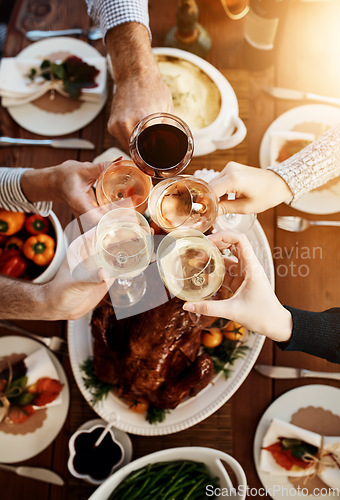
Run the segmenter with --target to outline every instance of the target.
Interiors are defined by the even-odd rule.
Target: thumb
[[[218,208],[218,214],[221,215],[225,215],[229,213],[236,213],[240,214],[251,213],[251,211],[249,207],[247,208],[248,203],[246,202],[249,201],[244,198],[234,199],[235,200],[230,200],[226,199],[222,199],[219,201]]]
[[[183,306],[184,310],[205,316],[220,317],[220,318],[231,319],[233,320],[233,310],[234,308],[232,302],[233,298],[223,300],[209,300],[198,302],[186,302]]]

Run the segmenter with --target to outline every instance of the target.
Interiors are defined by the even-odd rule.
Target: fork
[[[46,31],[36,30],[28,31],[25,35],[27,39],[31,41],[35,41],[51,37],[73,35],[85,35],[90,40],[98,40],[102,38],[102,33],[99,27],[94,26],[86,30],[81,28],[74,28],[62,30],[57,30],[51,31],[53,30]]]
[[[281,229],[288,231],[297,232],[303,231],[307,229],[312,226],[340,226],[340,221],[311,221],[300,217],[294,216],[279,216],[277,219],[277,226]]]
[[[0,326],[18,333],[32,338],[42,343],[46,346],[52,351],[59,354],[64,355],[68,355],[68,351],[67,342],[63,339],[57,336],[46,337],[35,334],[16,325],[8,321],[2,320],[0,322]]]

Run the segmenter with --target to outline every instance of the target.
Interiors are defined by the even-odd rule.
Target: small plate
[[[102,96],[101,101],[97,103],[83,102],[79,108],[69,113],[54,113],[43,110],[31,103],[20,106],[14,106],[7,108],[9,113],[14,120],[25,129],[34,133],[45,136],[59,136],[69,134],[81,129],[91,122],[99,113],[102,109],[107,99],[107,86],[105,92]],[[102,55],[92,46],[80,40],[69,37],[60,37],[56,38],[51,38],[33,43],[21,51],[17,56],[18,59],[24,59],[39,58],[42,56],[61,51],[68,52],[81,58],[94,57],[102,57]]]
[[[34,432],[23,435],[18,435],[8,434],[0,431],[0,462],[7,463],[12,463],[26,460],[33,457],[41,452],[50,445],[57,436],[62,428],[67,416],[69,405],[69,390],[67,378],[62,366],[54,354],[46,348],[47,351],[56,369],[60,381],[64,386],[61,393],[62,400],[61,404],[47,408],[47,416],[43,423],[42,427],[38,428]],[[14,353],[24,353],[28,355],[41,348],[42,344],[32,339],[21,336],[0,336],[0,352],[2,357]]]
[[[299,409],[311,406],[320,407],[333,413],[340,416],[340,389],[330,386],[318,384],[316,385],[307,385],[293,389],[285,393],[274,401],[267,409],[262,416],[258,424],[254,439],[253,451],[256,470],[261,482],[266,489],[271,492],[271,497],[275,500],[286,500],[288,497],[283,493],[289,490],[289,497],[301,497],[303,495],[293,494],[294,487],[289,481],[287,476],[279,476],[263,472],[259,468],[260,454],[263,438],[272,419],[276,417],[289,423],[292,417]],[[320,500],[321,496],[308,495],[308,500]],[[330,498],[332,497],[322,495],[322,498]],[[279,486],[281,491],[277,491]]]
[[[334,107],[329,105],[315,104],[310,104],[293,108],[279,116],[276,120],[273,121],[266,131],[263,137],[260,148],[260,164],[261,168],[268,168],[271,164],[271,152],[270,141],[272,132],[282,132],[295,131],[311,133],[315,133],[317,127],[317,136],[322,134],[327,129],[334,127],[340,123],[340,107]],[[335,213],[340,211],[340,178],[336,183],[332,182],[329,186],[325,185],[323,189],[319,188],[303,195],[295,202],[291,206],[303,212],[313,214],[328,214]]]

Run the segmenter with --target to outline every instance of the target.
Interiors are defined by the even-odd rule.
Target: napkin
[[[39,68],[41,63],[41,59],[2,58],[0,66],[0,95],[2,98],[2,106],[7,107],[24,105],[40,97],[50,90],[54,89],[64,95],[63,86],[57,82],[46,81],[41,76],[32,82],[28,76],[32,68]],[[79,99],[83,101],[95,103],[100,103],[106,86],[107,74],[106,58],[97,56],[97,57],[82,58],[86,63],[95,67],[100,71],[96,78],[97,87],[88,89],[83,89]]]
[[[269,446],[278,441],[280,437],[299,439],[320,449],[322,445],[322,436],[317,433],[309,431],[279,419],[273,419],[270,424],[264,436],[262,444],[262,448]],[[299,477],[314,474],[315,470],[314,465],[301,471],[289,471],[280,466],[274,459],[271,453],[267,450],[261,449],[260,456],[260,462],[259,467],[261,471],[275,475],[295,477]],[[340,469],[337,467],[326,467],[318,475],[328,485],[334,487],[340,487]],[[340,436],[323,436],[323,449],[329,449],[335,456],[339,464],[340,462]]]

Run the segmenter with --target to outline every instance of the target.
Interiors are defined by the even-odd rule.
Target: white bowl
[[[66,254],[66,243],[64,233],[61,225],[56,215],[51,211],[48,218],[54,229],[56,241],[55,254],[51,262],[48,266],[43,273],[33,280],[33,283],[42,284],[48,282],[53,279],[61,265]]]
[[[114,490],[130,472],[134,471],[148,464],[177,460],[191,460],[205,463],[213,477],[217,476],[220,480],[220,487],[230,490],[233,486],[228,474],[221,461],[225,462],[234,471],[238,484],[238,488],[232,498],[237,500],[243,500],[246,495],[247,483],[245,474],[241,466],[234,458],[227,454],[215,449],[203,447],[183,447],[179,448],[168,449],[153,453],[132,462],[119,470],[107,479],[91,496],[88,500],[106,500]],[[218,497],[225,498],[225,495],[215,495]]]
[[[194,156],[199,156],[208,154],[218,149],[228,149],[234,147],[242,142],[246,135],[247,131],[243,122],[239,117],[239,111],[237,98],[233,89],[225,77],[212,65],[203,59],[189,52],[179,49],[178,48],[153,48],[154,55],[161,55],[173,57],[175,62],[177,58],[188,61],[199,68],[214,82],[220,92],[221,100],[220,110],[215,120],[206,127],[196,129],[191,127],[194,139]]]

